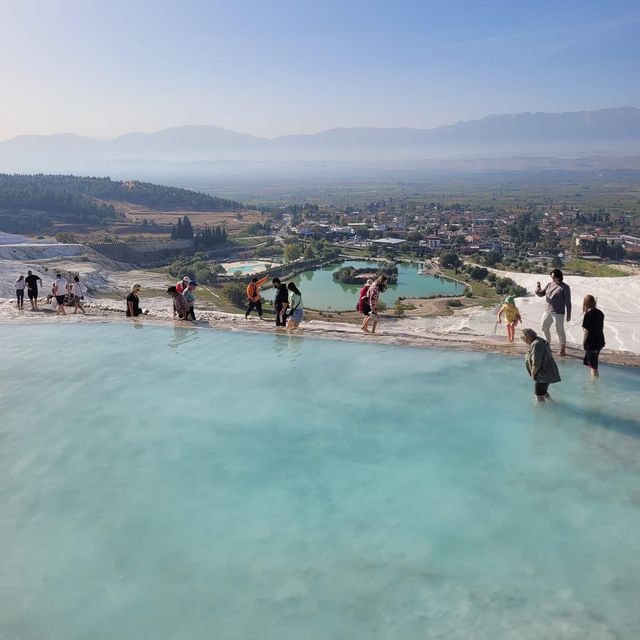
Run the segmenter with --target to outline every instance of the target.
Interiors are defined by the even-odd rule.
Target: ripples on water
[[[552,387],[554,403],[535,407],[522,362],[497,356],[332,342],[279,334],[272,336],[126,325],[0,326],[3,343],[0,412],[0,637],[57,640],[168,638],[382,638],[593,639],[639,637],[640,493],[639,371],[604,366],[601,379],[593,382],[580,364],[560,363],[563,382]]]

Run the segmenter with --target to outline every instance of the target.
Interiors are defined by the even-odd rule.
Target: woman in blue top
[[[287,286],[289,293],[288,303],[289,307],[289,317],[287,325],[287,329],[294,329],[298,327],[304,316],[301,293],[293,282],[290,282]]]

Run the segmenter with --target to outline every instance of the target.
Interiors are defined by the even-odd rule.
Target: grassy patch
[[[563,271],[572,271],[579,275],[598,277],[623,277],[628,275],[628,274],[612,265],[605,264],[577,258],[565,263],[563,267]]]
[[[442,269],[443,274],[453,279],[457,280],[466,284],[471,290],[473,298],[481,298],[478,302],[484,306],[491,305],[500,300],[500,295],[499,297],[494,288],[484,281],[480,282],[471,279],[467,281],[462,273],[455,274],[455,271],[450,269]]]

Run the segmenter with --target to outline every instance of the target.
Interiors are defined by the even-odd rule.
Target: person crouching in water
[[[246,290],[247,296],[249,303],[248,307],[245,313],[245,319],[247,319],[254,308],[258,311],[259,319],[263,319],[260,288],[268,279],[268,275],[259,280],[256,277],[252,278]]]
[[[289,313],[287,327],[289,329],[297,329],[304,316],[301,292],[293,282],[290,282],[287,286],[289,293],[288,301]]]
[[[605,340],[603,331],[604,315],[600,310],[596,308],[596,298],[592,295],[586,295],[583,301],[583,310],[584,316],[582,325],[583,329],[583,347],[585,351],[583,362],[584,365],[590,368],[592,376],[599,377],[598,366],[599,353],[605,345]]]
[[[502,324],[502,316],[504,315],[506,322],[507,336],[508,342],[512,343],[514,341],[515,333],[515,329],[519,322],[523,322],[519,311],[515,304],[515,297],[510,295],[505,298],[505,300],[498,313],[498,322]]]
[[[195,301],[195,297],[194,292],[197,285],[196,281],[190,280],[186,289],[183,290],[183,295],[188,305],[187,319],[196,320],[194,309]]]
[[[188,303],[182,293],[178,292],[176,286],[169,286],[167,292],[173,299],[173,318],[177,317],[182,320],[188,320],[190,315]]]
[[[380,275],[370,286],[368,292],[370,310],[369,314],[365,319],[361,328],[364,332],[369,332],[369,326],[371,323],[371,333],[375,334],[378,321],[378,311],[379,297],[387,288],[387,275]]]
[[[537,401],[543,402],[550,397],[548,391],[549,384],[557,383],[561,381],[557,365],[552,355],[550,347],[546,340],[538,336],[534,329],[526,328],[521,332],[522,340],[530,347],[525,357],[525,362],[527,370],[534,383],[534,393]]]
[[[286,327],[286,313],[288,306],[288,291],[287,286],[277,277],[272,279],[272,284],[276,292],[274,300],[275,320],[276,327]]]

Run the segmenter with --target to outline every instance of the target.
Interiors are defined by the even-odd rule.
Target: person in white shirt
[[[53,285],[53,293],[56,299],[57,304],[56,315],[66,315],[64,304],[68,286],[68,282],[60,273],[56,273],[56,279]]]
[[[84,289],[83,285],[79,282],[79,276],[75,275],[73,279],[73,283],[71,286],[71,291],[73,295],[75,307],[74,314],[78,313],[78,309],[83,313],[81,314],[86,314],[82,301],[84,298]]]
[[[17,306],[18,310],[24,310],[24,299],[25,279],[23,275],[20,275],[18,279],[16,280],[15,285],[16,294],[17,300]]]

